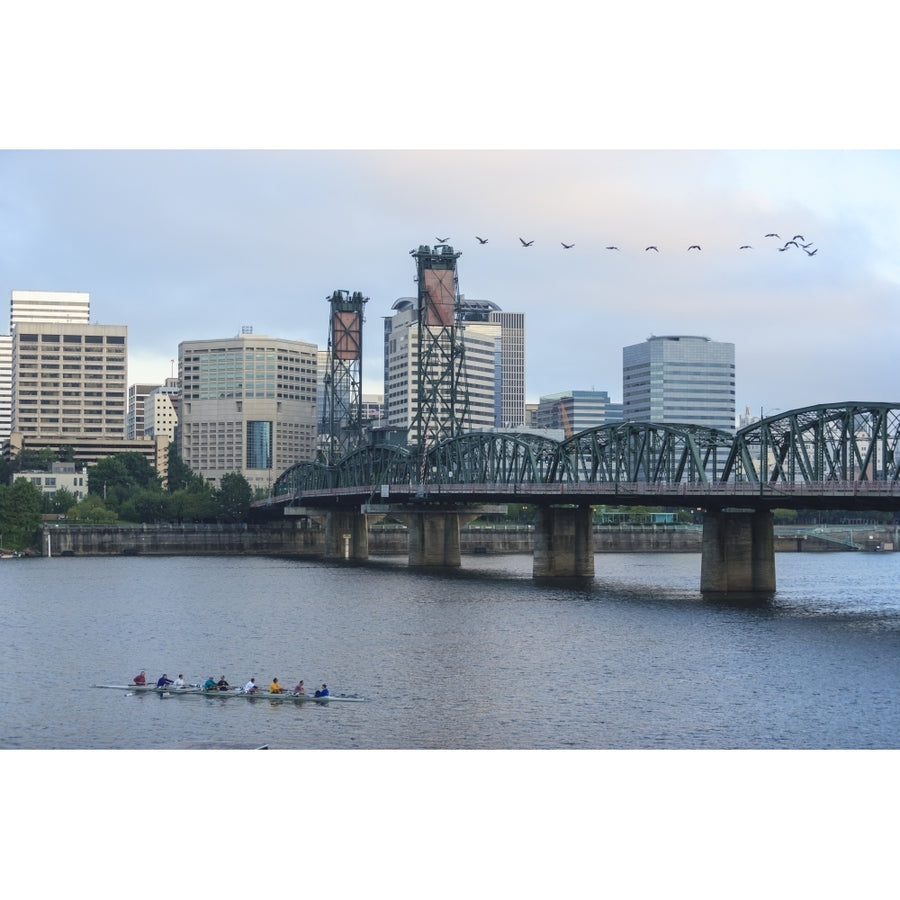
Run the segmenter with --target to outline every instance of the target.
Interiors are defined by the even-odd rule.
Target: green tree
[[[167,488],[169,492],[191,489],[199,490],[207,486],[205,479],[191,470],[178,453],[176,445],[173,441],[168,447],[168,469]]]
[[[218,511],[222,518],[229,522],[239,522],[245,519],[249,511],[253,492],[249,483],[240,472],[232,472],[222,476],[219,489],[216,493]]]
[[[11,487],[4,487],[0,494],[0,529],[3,535],[4,548],[22,550],[36,544],[36,536],[41,520],[41,493],[29,480],[20,477],[16,479]]]
[[[56,490],[51,501],[51,511],[60,514],[66,514],[69,508],[75,505],[77,501],[73,493],[67,488],[63,486]]]
[[[67,518],[71,521],[82,522],[90,524],[108,524],[118,520],[117,512],[106,507],[101,496],[96,494],[90,494],[68,511]]]

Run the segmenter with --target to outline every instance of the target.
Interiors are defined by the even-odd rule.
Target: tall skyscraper
[[[469,299],[459,295],[459,327],[464,358],[459,389],[467,394],[467,415],[463,425],[464,430],[519,427],[524,424],[525,402],[524,313],[504,313],[493,301]],[[418,364],[418,320],[415,298],[400,298],[393,304],[395,315],[385,320],[384,380],[385,386],[384,421],[388,427],[408,428],[413,424],[417,399],[416,373]]]
[[[644,343],[623,347],[623,418],[627,421],[676,424],[693,424],[734,432],[735,425],[735,348],[733,343],[714,342],[704,336],[651,336]]]
[[[525,424],[525,390],[526,376],[525,353],[525,314],[518,312],[503,312],[496,305],[490,314],[489,322],[501,324],[501,397],[494,424],[499,428],[516,428]]]
[[[466,396],[466,414],[460,424],[462,430],[477,430],[494,427],[501,396],[500,364],[502,357],[500,323],[487,321],[487,312],[482,318],[465,319],[460,329],[464,357],[456,390]],[[385,319],[385,423],[388,427],[411,428],[417,413],[419,387],[417,381],[420,349],[418,315],[415,298],[400,298],[393,304],[394,316]]]
[[[67,292],[12,291],[10,305],[10,335],[0,335],[0,447],[10,438],[12,427],[12,342],[16,324],[20,322],[56,322],[73,324],[90,323],[90,295],[86,293]]]
[[[12,339],[12,388],[11,431],[27,439],[52,439],[63,444],[76,441],[79,437],[123,440],[125,430],[127,363],[127,326],[20,321],[15,324]]]
[[[11,428],[12,378],[12,335],[0,335],[0,447],[9,439]]]
[[[315,459],[316,447],[317,346],[313,344],[258,335],[249,330],[233,338],[190,341],[179,343],[179,375],[181,394],[179,449],[182,459],[193,470],[217,485],[224,474],[240,471],[254,488],[268,489],[278,475],[296,462]]]

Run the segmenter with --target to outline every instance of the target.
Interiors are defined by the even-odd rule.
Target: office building
[[[254,488],[268,490],[279,474],[297,462],[315,459],[316,449],[317,346],[312,344],[254,334],[246,328],[241,334],[229,339],[186,341],[179,344],[179,380],[182,387],[178,444],[181,458],[194,471],[218,486],[223,475],[240,471]]]
[[[466,400],[467,415],[462,423],[463,430],[478,430],[507,427],[514,428],[524,424],[525,401],[524,313],[503,313],[492,301],[466,299],[462,294],[459,299],[459,326],[464,357],[458,394]],[[394,315],[385,319],[384,374],[385,381],[383,423],[390,428],[409,428],[416,416],[418,353],[418,315],[416,298],[399,298],[393,305]]]
[[[129,386],[125,433],[125,439],[132,440],[144,436],[145,424],[145,405],[147,398],[160,384],[133,384]]]
[[[692,424],[734,432],[735,428],[735,349],[732,343],[714,342],[705,336],[652,336],[642,343],[623,348],[623,416],[626,421],[671,424]]]
[[[0,447],[8,440],[11,432],[12,375],[12,335],[0,335]]]
[[[541,429],[562,429],[566,437],[587,429],[622,422],[623,404],[611,403],[607,391],[585,390],[570,390],[554,394],[541,396],[535,416],[536,426]]]
[[[125,430],[127,363],[127,326],[17,321],[12,335],[11,432],[35,439],[53,439],[65,444],[79,437],[123,439]]]
[[[166,384],[152,389],[144,401],[143,437],[155,437],[159,435],[165,435],[173,442],[176,438],[178,423],[178,410],[180,406],[180,387],[175,378],[166,378]]]
[[[12,337],[17,322],[58,322],[74,324],[88,324],[90,320],[90,295],[86,293],[64,292],[12,291],[10,303],[10,334],[0,336],[0,447],[10,439],[12,428]]]
[[[16,324],[20,322],[82,324],[90,324],[90,294],[81,292],[58,292],[13,290],[11,294],[10,315],[10,334],[14,331]]]
[[[495,306],[489,317],[490,323],[499,323],[501,327],[501,360],[500,364],[501,376],[500,401],[497,412],[495,425],[502,429],[514,429],[525,424],[525,390],[526,376],[525,353],[525,313],[505,312]]]

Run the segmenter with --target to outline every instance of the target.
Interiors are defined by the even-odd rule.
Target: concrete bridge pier
[[[444,511],[409,512],[399,516],[407,525],[409,537],[409,548],[408,565],[412,567],[461,567],[460,534],[461,527],[478,517],[478,513],[468,514]]]
[[[533,571],[533,577],[592,577],[594,573],[592,511],[589,504],[571,507],[538,507],[535,524]]]
[[[774,529],[772,511],[707,511],[703,519],[701,577],[701,592],[708,594],[771,594],[775,592]]]
[[[368,559],[368,518],[365,513],[346,511],[329,511],[325,517],[325,530],[324,559],[363,560]]]

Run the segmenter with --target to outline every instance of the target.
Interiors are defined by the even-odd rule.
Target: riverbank
[[[102,526],[47,524],[42,527],[41,546],[43,556],[195,555],[284,555],[318,557],[324,552],[324,530],[316,527],[299,527],[296,522],[260,524],[109,525]],[[889,551],[900,548],[896,526],[856,526],[775,527],[775,552],[822,552]],[[618,527],[599,525],[594,528],[593,540],[595,553],[649,552],[700,553],[702,545],[702,526],[647,525]],[[533,553],[534,547],[534,526],[521,526],[472,525],[460,531],[461,554],[482,555]],[[376,555],[404,555],[408,553],[408,533],[403,525],[375,525],[369,529],[369,552]]]

